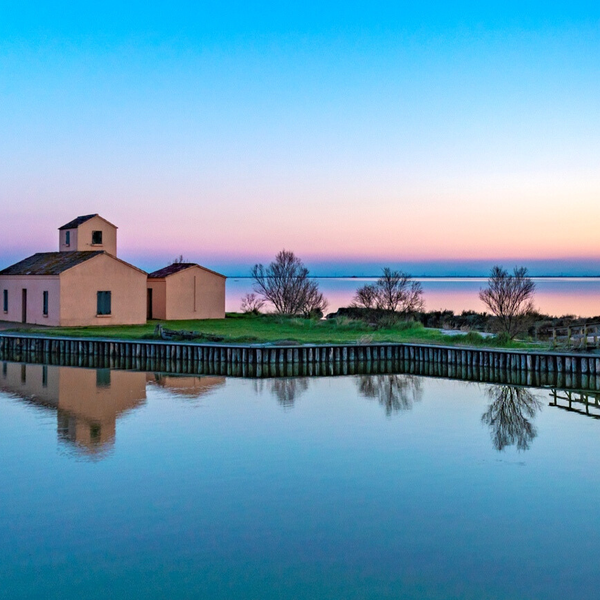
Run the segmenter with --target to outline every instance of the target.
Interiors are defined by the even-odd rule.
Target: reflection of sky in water
[[[535,278],[537,289],[535,300],[536,305],[543,313],[556,315],[571,314],[578,314],[582,316],[600,316],[600,278]],[[458,312],[465,310],[483,311],[483,306],[478,297],[479,290],[486,285],[486,278],[460,278],[455,279],[441,278],[419,279],[424,289],[427,310],[449,309]],[[329,302],[329,310],[334,311],[341,306],[349,305],[357,287],[375,280],[364,278],[319,278],[319,285]],[[239,310],[241,297],[251,290],[251,279],[230,278],[227,282],[227,311],[234,312]]]
[[[0,550],[5,597],[82,598],[256,598],[495,598],[596,599],[600,576],[594,561],[580,558],[600,553],[600,527],[592,512],[600,493],[600,421],[548,406],[548,390],[530,390],[524,395],[514,388],[401,375],[269,380],[173,377],[143,373],[144,390],[137,374],[112,375],[110,385],[135,388],[130,409],[115,404],[116,425],[113,450],[97,462],[60,451],[55,404],[50,396],[41,403],[16,388],[0,390]],[[83,419],[98,418],[92,391],[109,385],[94,372],[78,403],[64,407]],[[15,373],[14,388],[24,385],[19,368]],[[48,367],[48,383],[56,379],[56,367]]]

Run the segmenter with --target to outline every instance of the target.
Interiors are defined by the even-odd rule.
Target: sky
[[[244,275],[255,262],[268,262],[282,247],[296,252],[316,275],[374,274],[384,266],[402,267],[416,275],[483,274],[494,264],[529,266],[533,274],[600,274],[600,3],[596,2],[271,2],[0,2],[0,268],[37,251],[57,250],[57,228],[76,216],[97,212],[119,227],[119,256],[151,271],[180,255],[230,275]]]

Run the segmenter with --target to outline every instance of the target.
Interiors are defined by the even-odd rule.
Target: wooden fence
[[[351,363],[390,360],[408,360],[443,364],[473,366],[540,372],[563,372],[589,374],[600,374],[600,355],[589,354],[446,346],[406,343],[341,344],[319,345],[288,345],[284,346],[204,344],[188,342],[170,342],[46,337],[23,334],[0,334],[0,350],[34,351],[59,356],[68,355],[131,358],[149,358],[237,364],[323,364],[339,362]]]
[[[554,406],[568,411],[592,417],[596,419],[600,419],[600,393],[594,392],[587,390],[573,390],[557,389],[553,388],[550,393],[552,400],[549,406]]]
[[[600,349],[600,324],[596,323],[588,323],[588,324],[557,327],[551,328],[551,330],[553,348],[561,348],[577,350],[587,350],[591,348]]]

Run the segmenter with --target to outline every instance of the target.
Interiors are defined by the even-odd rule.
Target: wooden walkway
[[[600,349],[600,323],[587,323],[585,324],[576,326],[556,327],[551,329],[553,348],[558,349],[581,350]]]
[[[600,419],[600,392],[593,392],[585,390],[563,390],[553,388],[550,393],[552,400],[549,405],[557,407],[567,411],[591,417],[596,419]]]

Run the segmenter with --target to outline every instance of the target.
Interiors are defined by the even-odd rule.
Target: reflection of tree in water
[[[493,444],[498,451],[504,450],[507,446],[516,445],[518,450],[527,450],[537,434],[537,430],[530,420],[534,418],[543,404],[528,389],[505,385],[498,385],[489,389],[488,394],[492,400],[487,410],[482,416],[482,422],[490,427]]]
[[[421,401],[422,395],[421,380],[417,377],[410,375],[363,375],[358,377],[358,389],[360,394],[369,399],[376,399],[385,409],[387,416],[391,416],[393,413],[405,410],[410,410],[415,402]]]
[[[265,390],[274,395],[279,403],[285,408],[292,408],[296,399],[309,388],[309,377],[299,377],[297,378],[283,378],[261,379],[254,380],[255,389],[259,394]]]

